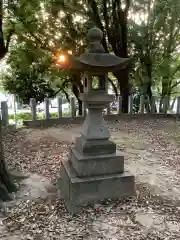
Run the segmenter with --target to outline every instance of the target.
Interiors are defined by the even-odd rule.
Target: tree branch
[[[108,51],[108,49],[105,37],[105,33],[104,28],[99,15],[97,4],[95,0],[88,0],[88,4],[90,7],[92,11],[94,18],[94,20],[97,25],[97,27],[99,27],[103,33],[104,34],[103,41],[102,43],[104,48],[107,53]]]
[[[13,25],[13,27],[9,32],[8,36],[7,37],[5,49],[6,49],[6,53],[7,53],[9,49],[9,45],[12,37],[15,32],[14,27]]]
[[[116,97],[118,97],[118,92],[116,87],[113,81],[113,79],[112,81],[109,77],[108,80],[111,84],[115,93]]]
[[[127,16],[130,6],[131,1],[130,0],[126,0],[126,6],[124,12],[126,16]]]
[[[61,87],[55,92],[55,96],[60,92],[62,91],[65,95],[68,102],[70,103],[70,100],[68,94],[65,90],[66,89],[64,89],[66,84],[68,83],[66,82],[71,82],[69,80],[65,79],[64,82],[63,82]]]
[[[118,52],[117,43],[121,44],[121,40],[122,39],[118,38],[118,34],[122,33],[121,32],[120,28],[121,22],[118,18],[118,12],[116,8],[117,0],[113,0],[112,3],[112,34],[113,32],[112,36],[110,44],[111,44],[113,51],[116,54],[114,55],[118,55]]]
[[[171,89],[175,88],[176,86],[180,84],[180,80],[179,82],[176,82],[172,87],[171,85]]]
[[[180,65],[178,66],[177,67],[172,74],[171,78],[172,77],[174,77],[174,76],[179,70],[180,72]]]
[[[105,29],[107,34],[108,40],[111,44],[112,40],[112,36],[109,26],[109,18],[107,8],[107,4],[106,6],[107,0],[103,0],[103,16],[105,23]]]
[[[66,89],[62,89],[62,91],[65,95],[68,102],[69,103],[70,103],[70,99],[68,93],[64,90]]]

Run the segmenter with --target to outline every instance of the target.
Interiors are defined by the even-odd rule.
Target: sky
[[[0,63],[0,71],[4,71],[7,67],[5,60],[1,60]]]

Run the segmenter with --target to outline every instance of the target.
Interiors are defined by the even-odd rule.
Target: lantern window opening
[[[105,91],[106,89],[106,75],[102,74],[100,75],[92,76],[92,90],[100,90]]]
[[[92,90],[99,90],[99,77],[97,76],[92,76]]]

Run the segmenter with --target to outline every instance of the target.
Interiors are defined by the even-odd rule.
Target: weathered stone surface
[[[112,154],[116,152],[116,144],[113,142],[109,140],[87,140],[82,136],[77,138],[76,139],[75,146],[78,151],[82,154],[85,155],[89,155]]]
[[[101,106],[102,107],[98,106],[100,104],[97,100],[96,105],[90,101],[92,100],[88,100],[88,114],[84,122],[81,135],[84,136],[85,139],[90,140],[108,140],[110,137],[110,133],[106,123],[102,115],[102,111],[103,105]],[[89,105],[91,104],[91,108]],[[93,107],[94,104],[95,105],[94,108]],[[101,99],[100,95],[99,98]],[[99,109],[98,107],[99,107],[101,108]],[[98,96],[98,93],[97,94]]]
[[[124,170],[124,156],[119,152],[111,154],[101,155],[83,155],[79,153],[76,149],[72,148],[70,154],[69,159],[73,167],[76,171],[78,177],[85,177],[101,175],[118,173],[122,173]]]
[[[92,201],[98,200],[102,200],[108,198],[116,199],[120,197],[135,195],[135,191],[134,176],[129,173],[130,172],[125,171],[124,173],[116,174],[110,174],[106,175],[82,178],[78,178],[75,171],[72,167],[69,161],[66,160],[62,162],[60,173],[61,178],[59,182],[62,196],[63,195],[68,211],[72,212],[72,213],[80,210],[80,207]]]

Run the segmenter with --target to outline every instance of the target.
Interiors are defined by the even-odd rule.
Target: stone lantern
[[[101,30],[95,27],[88,31],[88,35],[89,49],[88,53],[83,54],[78,58],[72,58],[71,67],[74,70],[79,70],[84,73],[83,76],[83,81],[84,91],[79,98],[84,102],[88,112],[83,125],[80,137],[77,137],[75,143],[71,148],[68,159],[63,161],[60,171],[60,178],[59,185],[61,194],[65,201],[68,210],[73,213],[78,212],[82,206],[92,201],[101,200],[108,198],[116,199],[120,197],[131,196],[135,194],[135,189],[134,176],[127,171],[124,171],[124,157],[120,152],[116,151],[116,144],[110,140],[110,133],[102,114],[102,111],[107,104],[113,101],[113,96],[108,94],[108,72],[113,72],[128,67],[129,59],[120,58],[114,55],[106,53],[101,43],[103,36]]]

